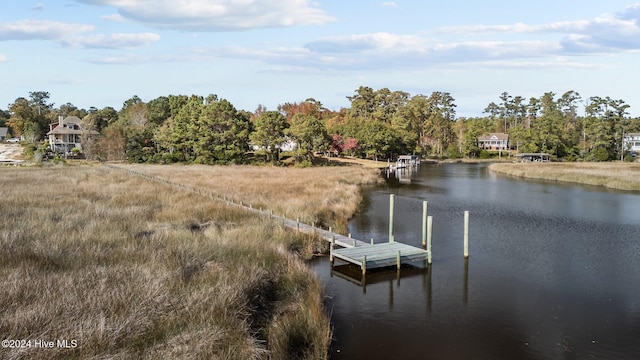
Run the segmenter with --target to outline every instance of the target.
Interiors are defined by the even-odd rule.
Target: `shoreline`
[[[640,163],[603,162],[591,163],[494,163],[489,166],[489,170],[498,174],[522,178],[557,181],[604,187],[606,188],[627,191],[640,192]]]

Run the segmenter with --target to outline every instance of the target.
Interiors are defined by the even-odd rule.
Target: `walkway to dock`
[[[196,188],[132,170],[123,168],[109,164],[104,164],[105,167],[125,171],[138,176],[170,186],[175,186],[182,189],[210,197],[214,200],[224,202],[228,205],[240,207],[248,211],[267,217],[284,226],[308,234],[315,234],[330,243],[330,258],[332,266],[336,258],[361,267],[363,276],[367,269],[383,267],[395,266],[400,269],[402,262],[410,262],[422,260],[427,261],[429,252],[420,248],[393,241],[376,244],[354,239],[349,236],[340,235],[332,231],[319,228],[314,224],[310,225],[281,216],[274,215],[272,211],[254,208],[250,205],[246,206],[242,202],[238,203],[214,193],[202,189]]]

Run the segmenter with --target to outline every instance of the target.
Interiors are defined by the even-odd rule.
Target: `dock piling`
[[[423,201],[423,208],[422,227],[422,244],[423,248],[426,248],[427,228],[427,201]]]
[[[469,256],[468,246],[469,236],[469,211],[465,211],[464,214],[464,257],[466,260]]]
[[[394,242],[393,230],[394,214],[394,210],[395,194],[390,194],[389,211],[389,242]]]
[[[431,265],[432,261],[432,250],[431,252],[432,244],[432,233],[433,217],[428,215],[427,220],[427,242],[426,246],[427,254],[427,261],[428,265]]]
[[[367,263],[367,256],[365,255],[363,255],[361,268],[363,277],[364,277],[366,273]]]

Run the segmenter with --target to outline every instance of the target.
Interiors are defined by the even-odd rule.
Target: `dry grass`
[[[0,349],[0,359],[154,359],[177,358],[234,359],[325,359],[330,338],[329,322],[322,306],[322,287],[315,276],[291,250],[308,248],[314,240],[286,230],[268,220],[198,195],[100,166],[63,166],[48,168],[7,168],[0,170],[0,327],[0,339],[47,340],[78,340],[76,349],[52,348]],[[341,205],[346,198],[356,203],[360,196],[355,184],[370,176],[364,171],[342,168],[342,176],[327,174],[337,169],[236,168],[184,166],[132,166],[137,170],[217,191],[225,191],[228,195],[310,217],[319,216],[316,209],[323,203],[334,217],[352,214],[355,209]]]
[[[513,176],[560,181],[579,183],[606,187],[623,190],[640,191],[640,164],[636,163],[623,163],[618,162],[614,163],[525,163],[493,164],[488,168],[492,171]]]
[[[300,168],[292,168],[261,166],[237,166],[171,165],[159,166],[137,165],[118,165],[121,167],[171,181],[202,189],[254,207],[273,210],[275,215],[284,215],[292,220],[299,217],[300,221],[308,223],[314,222],[319,225],[345,231],[347,221],[355,213],[362,198],[359,185],[377,183],[382,181],[377,170],[355,166]]]

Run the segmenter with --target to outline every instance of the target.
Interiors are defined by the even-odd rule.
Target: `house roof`
[[[78,129],[72,129],[65,126],[59,126],[60,122],[56,122],[49,125],[54,128],[45,135],[68,134],[82,134],[86,132],[86,128],[82,122],[81,119],[75,116],[68,116],[62,120],[62,124],[65,125],[72,124],[77,125]],[[94,134],[98,134],[98,131],[91,131],[90,133]]]
[[[0,137],[6,137],[8,132],[8,127],[0,127]]]
[[[480,136],[479,135],[478,140],[490,141],[488,140],[508,140],[509,136],[508,134],[504,133],[490,133],[487,135]]]

